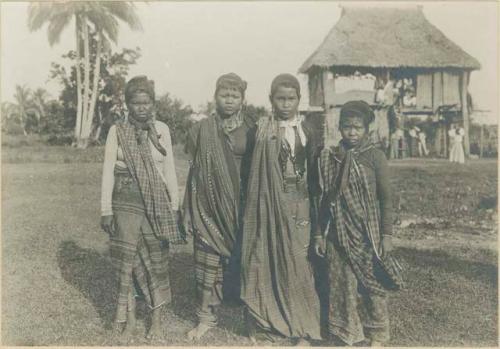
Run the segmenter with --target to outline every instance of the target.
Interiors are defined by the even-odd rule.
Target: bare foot
[[[139,334],[139,330],[136,322],[127,322],[124,327],[122,333],[123,336],[135,336]]]
[[[190,340],[197,340],[201,338],[208,330],[212,328],[212,327],[206,324],[200,323],[198,325],[187,333],[187,338]]]
[[[151,340],[158,340],[163,338],[163,331],[159,322],[153,322],[146,337],[147,338]]]
[[[295,346],[304,347],[310,347],[311,345],[309,341],[304,338],[298,338],[297,342],[296,340]]]
[[[258,344],[255,334],[251,334],[248,336],[250,340],[251,341],[253,346],[257,346]]]
[[[125,325],[125,322],[114,322],[112,325],[112,331],[117,333],[120,334],[122,333]]]

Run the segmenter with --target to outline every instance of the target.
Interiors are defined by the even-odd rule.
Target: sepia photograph
[[[83,346],[432,347],[498,347],[498,256],[499,2],[493,1],[0,1],[1,201],[1,345],[6,346]]]

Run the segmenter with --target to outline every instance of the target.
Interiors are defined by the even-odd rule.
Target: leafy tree
[[[110,50],[110,42],[117,42],[119,24],[118,20],[128,24],[132,30],[141,29],[141,25],[136,13],[133,3],[125,1],[62,1],[58,2],[35,2],[30,4],[28,11],[28,26],[30,30],[35,31],[47,24],[48,41],[51,46],[58,42],[63,31],[69,24],[74,17],[75,21],[75,41],[76,49],[75,53],[76,87],[77,100],[76,107],[76,119],[74,136],[77,142],[77,146],[83,148],[87,146],[93,127],[94,114],[99,92],[101,59],[102,54]],[[91,36],[95,36],[96,48],[93,63],[91,63]]]
[[[33,102],[33,94],[31,90],[24,85],[17,85],[14,95],[14,103],[2,103],[2,115],[4,115],[4,121],[9,123],[7,124],[11,126],[17,125],[21,128],[23,133],[25,136],[29,133],[35,131],[38,124],[39,116],[38,112]],[[7,127],[7,131],[9,131]]]
[[[269,116],[269,112],[268,111],[265,107],[259,106],[255,106],[251,104],[247,104],[244,109],[247,115],[251,116],[254,120],[257,120],[261,118],[261,117],[265,117]]]
[[[100,71],[101,77],[99,88],[99,93],[96,104],[93,125],[90,135],[92,143],[101,142],[106,138],[107,131],[116,119],[123,116],[124,104],[124,89],[129,70],[131,65],[136,64],[141,55],[140,48],[134,49],[124,49],[120,52],[115,53],[109,52],[102,55]],[[64,114],[68,121],[67,125],[75,128],[76,120],[77,96],[77,72],[74,64],[72,64],[69,73],[62,64],[53,62],[49,78],[57,81],[62,85],[62,90],[59,97],[64,109]],[[71,51],[61,57],[72,62],[76,59],[76,53]]]
[[[167,93],[159,98],[156,102],[157,119],[164,122],[169,126],[173,144],[184,143],[186,138],[186,134],[193,122],[190,118],[190,115],[194,112],[190,106],[184,106],[181,100],[172,97]]]
[[[46,111],[46,104],[49,97],[49,93],[43,88],[38,88],[32,92],[32,103],[37,112],[37,116],[39,120],[39,121],[47,116]]]

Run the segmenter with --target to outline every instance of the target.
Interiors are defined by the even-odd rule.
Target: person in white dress
[[[463,140],[465,133],[464,129],[461,127],[456,128],[452,127],[449,132],[451,142],[450,143],[451,147],[450,154],[450,161],[462,164],[465,163],[465,158],[463,146]],[[454,135],[451,134],[453,130]]]
[[[427,156],[428,154],[428,150],[426,146],[426,135],[425,131],[422,131],[418,132],[418,152],[420,157]]]

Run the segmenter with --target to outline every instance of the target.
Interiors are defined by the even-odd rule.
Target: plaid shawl
[[[284,191],[284,177],[279,159],[282,148],[282,140],[275,121],[262,118],[259,122],[256,143],[253,154],[249,179],[242,237],[241,287],[241,298],[262,328],[273,329],[287,337],[306,337],[319,338],[319,304],[318,297],[314,289],[314,281],[307,257],[307,250],[300,241],[300,234],[310,235],[307,227],[297,225],[294,217],[296,205]]]
[[[193,160],[187,182],[185,202],[185,218],[187,225],[199,239],[212,248],[219,254],[226,257],[230,256],[234,245],[239,225],[238,219],[240,192],[240,186],[236,162],[229,146],[225,140],[225,135],[215,116],[213,115],[201,121],[196,129],[196,135],[192,135],[194,146]]]
[[[346,256],[358,280],[368,289],[381,295],[387,289],[397,289],[402,287],[403,283],[400,273],[402,268],[395,257],[383,251],[381,243],[379,207],[376,200],[371,193],[364,168],[358,163],[358,155],[373,149],[374,145],[366,138],[360,145],[347,151],[341,142],[340,146],[332,151],[328,149],[323,150],[320,160],[320,169],[325,188],[321,212],[329,211],[330,220],[326,229],[327,235],[329,224],[334,223],[335,237]]]
[[[118,140],[124,155],[126,165],[132,176],[138,183],[144,202],[147,217],[151,224],[154,233],[157,238],[165,240],[173,244],[185,242],[178,228],[175,215],[171,207],[170,198],[166,185],[162,179],[154,162],[147,137],[144,137],[145,141],[139,142],[136,133],[136,128],[130,122],[121,122],[116,124]]]

